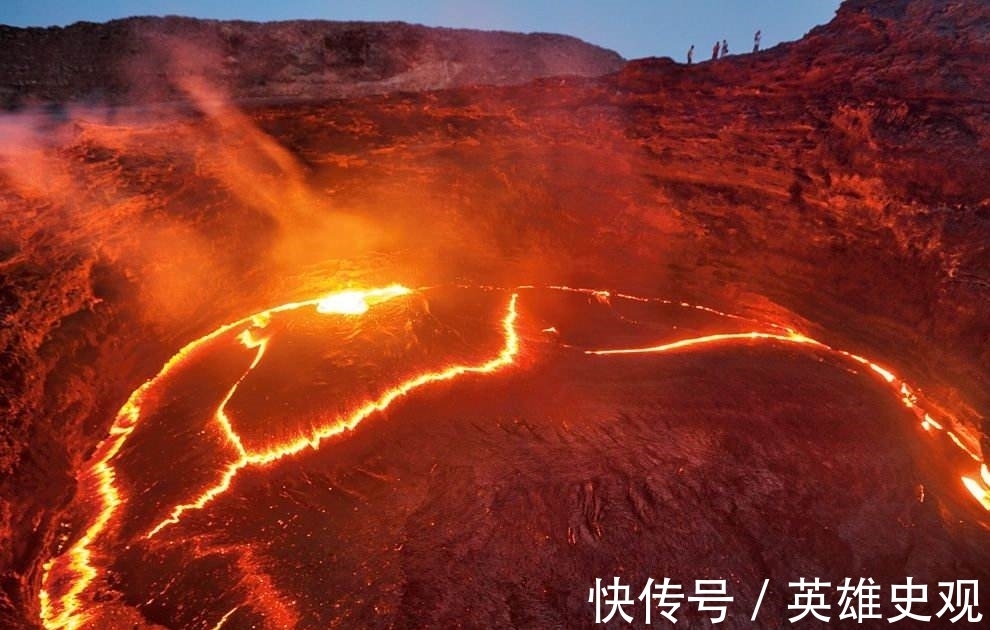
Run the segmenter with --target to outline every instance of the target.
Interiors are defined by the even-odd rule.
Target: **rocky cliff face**
[[[182,98],[182,93],[174,90],[175,83],[190,75],[209,78],[211,86],[234,98],[325,99],[399,91],[420,91],[472,85],[500,85],[523,83],[542,76],[597,76],[617,70],[624,62],[619,55],[564,35],[491,32],[426,27],[401,23],[353,23],[306,21],[267,23],[209,21],[178,17],[148,18],[123,19],[103,24],[79,23],[63,28],[0,28],[0,98],[10,106],[33,101],[91,100],[103,103],[133,103]]]
[[[11,103],[105,96],[110,102],[190,100],[190,106],[100,107],[73,105],[53,114],[31,109],[2,121],[6,141],[0,149],[0,405],[4,412],[0,522],[1,618],[10,627],[29,627],[38,616],[41,563],[65,550],[91,518],[74,485],[126,397],[184,343],[248,312],[349,284],[572,284],[684,299],[780,323],[882,362],[919,387],[970,450],[985,449],[990,403],[990,85],[990,9],[985,3],[930,0],[846,1],[833,21],[791,45],[688,67],[663,59],[636,60],[620,67],[618,58],[568,39],[426,30],[403,25],[247,24],[143,19],[44,31],[7,29],[1,33],[0,78]],[[891,581],[919,571],[944,578],[987,577],[980,526],[984,515],[957,511],[952,488],[941,489],[922,469],[945,465],[941,454],[913,454],[910,439],[876,452],[828,432],[811,438],[783,421],[719,444],[721,468],[674,487],[633,484],[646,473],[596,464],[601,452],[591,448],[569,469],[573,448],[526,440],[527,461],[550,457],[567,471],[528,472],[508,453],[508,473],[481,470],[487,451],[442,472],[398,530],[426,532],[435,511],[474,508],[483,487],[505,499],[488,504],[499,521],[473,523],[494,537],[504,523],[537,524],[544,513],[568,513],[579,526],[545,534],[567,550],[633,563],[642,533],[651,515],[677,520],[685,535],[663,541],[686,578],[696,578],[699,553],[712,571],[741,571],[751,587],[767,576],[786,583],[788,553],[826,572],[878,566]],[[457,567],[479,562],[477,544],[450,537],[400,546],[403,571],[387,579],[405,596],[382,607],[399,628],[426,614],[439,626],[471,623],[440,606],[435,591],[469,589],[470,577],[432,565],[441,550],[461,549]],[[498,580],[482,584],[507,627],[579,626],[590,619],[572,598],[545,588],[537,598]],[[832,402],[803,413],[859,436],[848,416],[873,395],[824,396],[822,387],[775,393],[774,412],[738,409],[759,426],[820,396]],[[175,611],[147,608],[115,568],[90,598],[107,604],[118,623],[165,623]],[[749,389],[723,382],[702,387],[716,403],[682,419],[687,428],[754,401]],[[653,462],[651,404],[644,403],[626,448],[608,452],[609,461]],[[805,460],[808,441],[828,442],[810,459],[846,470],[856,505],[841,505]],[[526,531],[505,543],[512,573],[543,584],[557,554],[535,559],[513,546],[535,532]],[[861,418],[873,446],[891,436],[883,406]],[[528,484],[522,497],[498,495],[503,473]],[[587,586],[574,567],[553,577],[559,588]],[[223,94],[277,100],[238,107],[217,99]],[[160,61],[161,75],[131,61],[149,51]],[[737,360],[723,356],[718,364],[686,366],[701,375]],[[668,478],[683,479],[684,466],[674,453]],[[920,483],[929,497],[919,508],[910,490]],[[630,419],[599,400],[596,413]],[[765,475],[756,489],[747,481],[754,465]],[[685,445],[706,442],[686,428]],[[891,533],[886,547],[873,542],[880,531]],[[719,563],[740,557],[746,569]]]

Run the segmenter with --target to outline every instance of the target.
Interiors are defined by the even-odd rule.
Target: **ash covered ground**
[[[78,599],[84,628],[592,627],[593,579],[621,576],[637,593],[648,579],[726,579],[735,600],[723,627],[745,628],[764,579],[771,580],[760,617],[768,628],[786,625],[789,581],[872,577],[881,585],[966,579],[987,581],[987,513],[959,481],[975,465],[945,433],[934,436],[876,372],[820,348],[756,339],[659,354],[588,356],[583,351],[747,330],[753,320],[799,332],[887,367],[964,447],[980,458],[990,405],[988,10],[981,4],[931,1],[846,2],[834,21],[803,40],[758,54],[685,67],[664,59],[627,62],[617,73],[596,77],[545,77],[517,86],[434,85],[417,73],[407,88],[443,91],[388,92],[390,75],[416,64],[407,40],[383,39],[406,65],[352,60],[381,82],[342,101],[298,91],[296,65],[267,101],[236,70],[200,73],[160,50],[168,102],[93,104],[98,75],[58,93],[9,81],[18,109],[0,119],[1,618],[9,627],[38,627],[45,602],[69,590],[80,573],[56,567],[45,582],[44,563],[62,563],[94,524],[102,505],[92,491],[92,465],[128,397],[182,348],[225,322],[348,287],[394,283],[417,290],[366,315],[273,317],[271,349],[229,400],[229,417],[248,449],[305,432],[354,402],[418,371],[483,360],[500,351],[500,320],[514,286],[567,285],[612,290],[611,299],[546,289],[518,289],[519,354],[512,366],[420,387],[351,431],[267,467],[245,468],[228,491],[147,539],[143,536],[238,457],[208,416],[256,355],[248,343],[222,338],[158,394],[114,462],[122,502],[92,548],[97,574]],[[199,32],[186,52],[235,44]],[[682,300],[749,318],[743,321],[676,306]],[[706,617],[684,607],[679,626],[707,627]],[[616,291],[675,303],[623,301]],[[610,57],[585,51],[600,73]]]

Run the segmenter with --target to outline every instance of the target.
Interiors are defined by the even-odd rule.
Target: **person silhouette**
[[[712,55],[711,59],[714,60],[718,59],[719,55],[720,45],[718,41],[717,40],[713,47],[712,51]]]
[[[690,65],[692,64],[693,60],[694,45],[692,44],[688,50],[687,55],[687,64]]]
[[[754,41],[753,52],[755,53],[760,50],[761,38],[762,37],[761,30],[756,30],[754,37]]]
[[[727,55],[729,51],[728,47],[727,42],[724,38],[721,43],[721,51],[720,56],[723,57],[727,56]]]

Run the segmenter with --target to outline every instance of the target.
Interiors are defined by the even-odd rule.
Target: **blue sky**
[[[101,21],[134,15],[184,15],[209,18],[257,20],[312,19],[347,20],[397,20],[430,25],[530,32],[535,31],[565,33],[620,52],[624,57],[669,56],[682,61],[689,44],[696,44],[696,60],[706,59],[715,40],[727,39],[731,52],[748,52],[752,47],[753,32],[762,29],[764,47],[799,38],[816,25],[830,21],[840,0],[571,0],[562,3],[545,0],[497,0],[462,2],[451,0],[230,0],[90,0],[86,2],[67,2],[63,0],[0,0],[0,23],[18,26],[64,25],[80,20]]]

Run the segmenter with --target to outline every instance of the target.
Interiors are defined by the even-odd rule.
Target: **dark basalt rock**
[[[402,23],[295,21],[268,23],[143,17],[112,21],[104,24],[79,23],[63,28],[26,28],[0,27],[0,97],[10,107],[32,102],[93,100],[105,103],[131,103],[182,98],[182,93],[168,88],[168,81],[207,69],[212,86],[233,98],[306,99],[340,98],[402,90],[417,91],[475,85],[499,85],[522,83],[544,76],[597,76],[618,70],[624,62],[618,54],[564,35],[493,32],[427,27]]]

